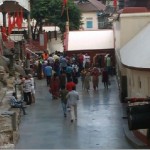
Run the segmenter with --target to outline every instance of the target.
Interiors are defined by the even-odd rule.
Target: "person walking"
[[[60,81],[60,88],[61,88],[66,85],[67,80],[66,79],[66,74],[64,70],[62,70],[60,76],[59,75]]]
[[[51,81],[50,86],[49,92],[52,94],[52,98],[54,99],[58,99],[59,97],[60,81],[59,78],[55,72],[54,74]]]
[[[39,59],[37,69],[37,76],[40,81],[42,78],[42,71],[43,73],[42,67],[42,63],[40,61]]]
[[[78,75],[75,68],[73,68],[72,75],[73,82],[76,84],[78,84]]]
[[[67,81],[67,83],[70,79],[72,74],[73,69],[71,65],[69,63],[68,66],[66,68]]]
[[[72,78],[69,78],[67,83],[66,84],[66,88],[68,91],[72,91],[72,88],[76,86],[77,85],[73,82]]]
[[[85,76],[84,83],[84,89],[88,90],[87,91],[87,93],[90,88],[91,75],[90,72],[87,72]]]
[[[112,73],[111,69],[112,70],[111,68],[112,62],[111,63],[112,59],[111,61],[111,55],[109,53],[107,57],[106,55],[106,61],[105,59],[106,63],[106,67],[108,74],[108,75],[112,75],[111,71]]]
[[[82,85],[82,89],[84,89],[84,85],[86,73],[87,73],[86,70],[87,69],[83,69],[80,74],[81,74],[81,79]]]
[[[52,66],[51,68],[50,64],[49,62],[45,68],[44,72],[46,77],[47,86],[49,86],[51,81],[52,71]]]
[[[68,101],[67,102],[67,106],[71,107],[70,108],[70,110],[71,122],[72,122],[77,119],[77,103],[79,99],[79,95],[77,91],[76,90],[76,86],[74,86],[73,88],[72,86],[72,91],[71,91],[66,95],[68,96],[66,96]]]
[[[108,89],[109,81],[109,77],[108,72],[106,68],[104,68],[104,70],[102,72],[102,81],[104,85],[104,88]]]
[[[32,83],[31,89],[32,103],[35,103],[35,82],[33,76],[30,74],[28,75],[30,80],[31,80],[31,85]]]
[[[98,68],[96,67],[94,67],[91,74],[92,75],[93,89],[96,90],[98,89],[99,79],[99,77],[100,73]]]
[[[67,97],[66,97],[68,93],[68,90],[66,90],[64,84],[61,88],[60,93],[60,97],[62,105],[64,116],[65,117],[67,117]]]

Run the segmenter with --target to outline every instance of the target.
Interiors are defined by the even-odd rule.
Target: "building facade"
[[[82,14],[82,20],[83,24],[81,28],[83,30],[97,30],[105,28],[105,24],[107,23],[107,18],[104,14],[104,12],[106,8],[106,6],[99,1],[95,0],[89,0],[89,1],[82,3],[84,2],[80,2],[76,3],[78,8],[79,8]]]
[[[150,49],[149,40],[150,37],[148,33],[150,32],[150,15],[149,11],[145,12],[145,8],[132,8],[132,12],[134,12],[135,13],[131,13],[131,8],[124,8],[125,10],[119,15],[119,19],[118,19],[114,22],[115,44],[115,51],[117,63],[118,80],[120,87],[120,92],[121,98],[123,101],[126,97],[145,98],[150,95],[150,72],[149,54],[150,56],[149,49]],[[140,134],[145,138],[141,139],[143,140],[147,139],[148,130],[146,129],[140,129],[133,132],[138,132],[138,134]],[[142,10],[143,9],[143,12],[141,12]]]

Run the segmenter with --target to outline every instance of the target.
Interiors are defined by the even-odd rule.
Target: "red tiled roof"
[[[90,12],[95,11],[93,12],[105,10],[106,6],[101,3],[100,1],[94,0],[89,0],[89,2],[79,3],[77,3],[78,8],[83,12]]]
[[[90,2],[96,7],[99,11],[107,9],[106,8],[106,7],[101,1],[93,0],[87,0]]]
[[[119,11],[119,13],[140,13],[149,12],[147,8],[145,7],[125,7],[125,8]]]

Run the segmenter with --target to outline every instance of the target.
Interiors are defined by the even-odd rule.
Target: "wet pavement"
[[[108,90],[104,89],[103,85],[100,78],[99,86],[100,84],[99,91],[93,91],[92,86],[89,92],[82,90],[80,80],[77,86],[77,90],[80,96],[80,100],[78,104],[78,119],[73,123],[70,122],[69,114],[66,119],[65,117],[64,119],[61,105],[60,100],[52,100],[44,79],[36,81],[36,103],[28,107],[27,110],[28,115],[22,117],[20,128],[20,138],[16,147],[18,149],[129,149],[133,148],[128,142],[124,134],[123,127],[123,118],[122,104],[120,103],[118,91],[117,82],[115,76],[110,78],[111,84]]]

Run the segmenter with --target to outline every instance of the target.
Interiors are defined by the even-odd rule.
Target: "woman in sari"
[[[58,99],[59,97],[60,81],[59,78],[55,72],[54,74],[51,81],[50,88],[50,92],[52,95],[53,100],[54,99]]]
[[[84,88],[84,82],[86,74],[87,73],[85,69],[83,69],[80,74],[81,76],[82,88],[83,90]]]
[[[94,90],[98,89],[99,79],[99,77],[100,73],[98,68],[96,67],[94,67],[91,74],[92,74],[93,90],[94,88]]]
[[[38,79],[40,79],[41,81],[42,77],[42,65],[40,61],[38,61],[37,71],[37,75]]]
[[[90,72],[87,72],[85,76],[84,83],[84,89],[87,90],[87,93],[90,88],[91,75]]]

